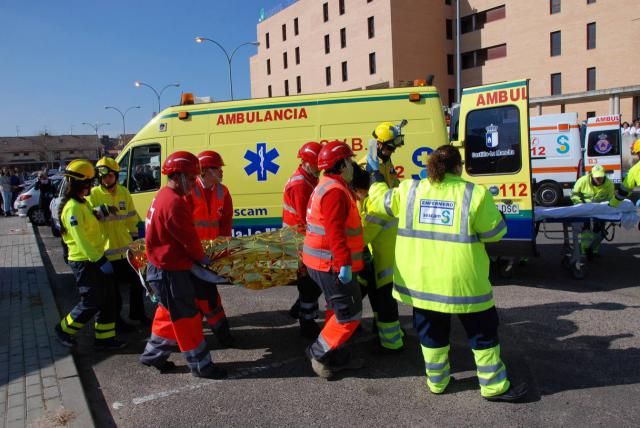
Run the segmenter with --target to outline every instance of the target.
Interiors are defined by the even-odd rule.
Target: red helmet
[[[217,168],[221,167],[225,165],[221,156],[217,152],[208,150],[202,152],[197,155],[201,169],[210,168]]]
[[[162,167],[162,174],[169,175],[176,173],[183,173],[197,175],[200,173],[200,165],[197,157],[191,153],[186,151],[178,151],[169,155],[165,160]]]
[[[317,167],[318,159],[318,155],[323,147],[321,143],[315,142],[308,142],[301,147],[298,152],[298,156],[302,161],[307,162]]]
[[[329,143],[323,146],[318,156],[318,169],[325,170],[331,168],[340,160],[350,158],[354,156],[354,154],[351,149],[346,143],[336,140]]]

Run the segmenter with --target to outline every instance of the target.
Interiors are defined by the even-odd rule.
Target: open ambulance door
[[[528,81],[521,80],[463,89],[457,128],[457,136],[451,143],[460,149],[464,164],[463,179],[485,186],[494,197],[497,206],[506,218],[508,232],[500,243],[486,245],[490,255],[497,256],[524,257],[535,254],[535,247],[529,129]]]

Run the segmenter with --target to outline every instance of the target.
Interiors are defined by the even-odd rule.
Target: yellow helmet
[[[635,141],[632,146],[631,149],[632,154],[636,154],[640,153],[640,139],[639,139]]]
[[[65,169],[62,175],[74,180],[92,180],[95,176],[95,169],[91,162],[87,160],[81,159],[77,159],[70,162]]]
[[[396,133],[396,129],[393,123],[389,122],[381,122],[375,129],[372,134],[373,136],[378,142],[385,143],[392,141],[397,135]]]
[[[118,174],[120,170],[119,164],[112,158],[108,157],[103,157],[96,163],[96,168],[100,177],[107,175],[111,172]]]
[[[591,173],[592,177],[597,178],[602,178],[606,176],[605,168],[601,165],[597,164],[592,168]]]

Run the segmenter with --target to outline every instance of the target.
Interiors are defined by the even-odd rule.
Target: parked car
[[[40,208],[40,190],[36,189],[35,183],[31,183],[21,194],[19,194],[14,203],[14,208],[18,215],[22,217],[28,217],[33,224],[38,225],[44,225],[47,221],[46,214],[42,208]],[[59,175],[56,175],[49,177],[56,194],[62,181],[63,177]]]

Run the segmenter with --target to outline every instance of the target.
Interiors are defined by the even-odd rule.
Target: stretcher
[[[609,206],[608,202],[598,203],[588,203],[565,207],[536,207],[534,211],[536,238],[541,229],[546,239],[563,241],[562,254],[562,264],[571,271],[572,275],[575,279],[582,279],[586,276],[587,256],[581,252],[580,235],[583,231],[585,224],[590,224],[596,221],[604,222],[601,239],[611,241],[615,233],[615,228],[620,227],[627,229],[636,228],[640,219],[635,206],[631,201],[625,200],[616,208]],[[562,225],[562,231],[551,230],[546,227],[553,223]]]

